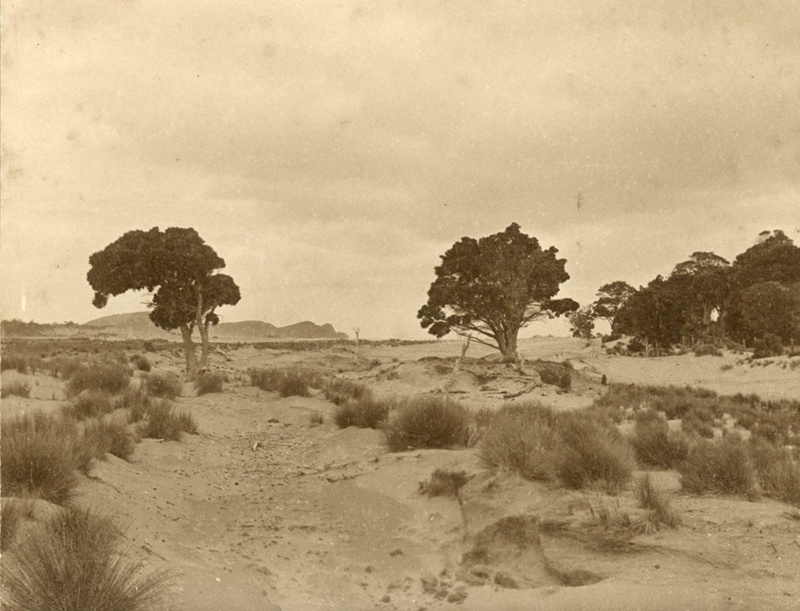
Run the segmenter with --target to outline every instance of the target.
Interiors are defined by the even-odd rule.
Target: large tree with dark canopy
[[[565,269],[566,260],[556,258],[557,249],[553,247],[543,250],[537,239],[521,232],[519,225],[513,223],[502,232],[478,239],[465,237],[451,247],[441,258],[441,264],[435,268],[436,279],[428,290],[428,301],[418,312],[421,326],[437,337],[443,337],[452,331],[464,335],[472,335],[476,341],[498,349],[506,361],[518,364],[517,341],[519,330],[534,320],[555,317],[578,309],[578,303],[570,299],[552,299],[569,276]]]
[[[156,326],[166,330],[180,330],[184,344],[188,379],[195,380],[201,368],[206,367],[209,351],[208,327],[220,322],[215,310],[224,305],[234,305],[240,301],[240,290],[232,278],[216,271],[225,267],[225,262],[211,247],[207,245],[193,228],[169,228],[162,232],[155,227],[147,231],[136,230],[128,232],[89,258],[90,269],[86,278],[95,292],[93,304],[100,309],[106,305],[109,297],[140,290],[150,293],[150,318]],[[200,361],[196,356],[192,336],[195,328],[199,330],[202,346]]]

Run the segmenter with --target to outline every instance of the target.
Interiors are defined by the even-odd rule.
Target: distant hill
[[[338,332],[331,324],[318,325],[308,320],[283,327],[279,327],[263,321],[244,321],[242,322],[222,323],[210,329],[210,338],[225,341],[257,341],[276,338],[307,339],[347,339],[347,334]],[[133,338],[168,337],[174,335],[157,328],[150,320],[147,312],[139,312],[107,316],[87,322],[83,326],[99,331],[111,332]]]

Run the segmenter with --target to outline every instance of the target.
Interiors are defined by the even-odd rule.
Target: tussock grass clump
[[[0,358],[0,371],[10,370],[13,369],[22,374],[28,373],[29,367],[28,358],[23,355],[15,354],[3,354]]]
[[[789,450],[758,438],[752,438],[748,444],[748,448],[757,474],[758,481],[763,491],[772,498],[800,507],[800,463]]]
[[[140,422],[145,416],[152,401],[144,387],[130,387],[115,399],[115,409],[124,409],[128,411],[128,419],[130,423]]]
[[[394,452],[420,448],[446,448],[467,443],[470,417],[466,408],[445,398],[435,397],[414,397],[406,400],[396,409],[384,428],[385,437],[389,449]]]
[[[389,415],[390,407],[388,403],[384,401],[375,399],[371,394],[358,399],[349,401],[338,406],[334,415],[334,422],[340,428],[345,428],[353,426],[360,428],[368,428],[377,429],[384,425]]]
[[[320,375],[315,372],[303,369],[290,368],[284,369],[270,368],[268,369],[251,369],[249,372],[251,384],[267,391],[276,392],[282,397],[297,396],[310,396],[310,388],[319,388],[324,386]]]
[[[593,530],[593,541],[596,547],[603,551],[618,553],[631,551],[634,547],[632,540],[636,535],[651,534],[658,529],[650,521],[639,516],[635,516],[622,508],[618,499],[611,503],[599,496],[595,501],[586,500],[586,506],[590,513]]]
[[[108,419],[95,419],[84,422],[84,442],[91,445],[95,448],[94,456],[102,461],[108,453],[124,460],[129,461],[135,449],[136,440],[125,423]]]
[[[366,398],[371,395],[371,391],[364,385],[351,380],[334,378],[326,380],[323,386],[323,392],[326,399],[338,406],[340,406],[351,400],[358,400]]]
[[[182,431],[195,435],[199,429],[197,423],[189,412],[179,412],[175,410],[173,404],[167,400],[153,400],[148,408],[144,422],[140,427],[140,437],[176,441],[180,440]]]
[[[663,525],[669,528],[677,528],[682,522],[681,518],[672,507],[670,497],[663,492],[656,489],[649,474],[648,474],[638,480],[635,492],[638,500],[642,507],[648,510],[650,522],[657,527]]]
[[[84,510],[69,508],[51,518],[32,531],[25,544],[14,547],[2,563],[2,602],[9,608],[35,611],[58,610],[83,610],[144,611],[159,607],[167,590],[168,576],[162,572],[144,574],[140,566],[124,559],[119,553],[120,534],[108,519],[98,517]]]
[[[682,478],[682,487],[689,492],[699,494],[707,493],[740,494],[752,495],[755,491],[757,479],[755,469],[746,444],[736,436],[726,436],[717,442],[698,440],[691,448],[686,459],[676,466]]]
[[[149,360],[146,356],[139,354],[135,354],[130,357],[130,362],[134,368],[140,371],[147,372],[151,372],[152,366]]]
[[[179,396],[182,390],[182,383],[178,376],[169,372],[162,372],[154,371],[147,376],[145,383],[145,387],[147,394],[153,397],[172,400]]]
[[[688,439],[684,434],[677,432],[671,432],[667,422],[658,418],[652,419],[641,418],[636,421],[634,432],[631,442],[638,460],[647,465],[668,469],[675,468],[679,462],[685,459],[688,455],[690,443]]]
[[[471,478],[465,471],[457,471],[436,469],[428,480],[419,483],[419,492],[429,497],[440,496],[445,496],[457,498],[460,490]]]
[[[33,509],[33,499],[6,498],[2,500],[2,508],[0,512],[0,552],[4,553],[10,549],[14,542],[19,527],[25,519],[31,517]]]
[[[218,372],[202,372],[194,384],[198,394],[199,395],[222,392],[224,383],[227,377],[223,374]]]
[[[538,372],[543,383],[557,386],[567,393],[571,390],[573,369],[570,364],[542,361],[534,362],[534,367]]]
[[[3,383],[0,387],[0,398],[5,398],[11,396],[19,396],[27,399],[30,396],[31,386],[27,381],[19,380],[10,380],[9,382]]]
[[[57,356],[45,362],[51,376],[65,380],[65,381],[70,379],[85,367],[82,360],[76,357]]]
[[[711,343],[699,343],[692,347],[693,354],[698,357],[705,356],[714,356],[719,357],[723,356],[722,351],[715,345]]]
[[[493,415],[482,432],[480,447],[480,458],[483,465],[490,468],[499,468],[509,470],[531,480],[548,480],[554,477],[560,458],[560,440],[557,433],[556,415],[548,408],[537,404],[521,404],[519,405],[506,405]]]
[[[5,496],[40,498],[56,504],[65,504],[72,498],[77,481],[75,470],[78,466],[77,450],[81,445],[78,431],[75,423],[55,415],[36,412],[2,420],[2,443],[0,447],[0,486]]]
[[[86,390],[106,391],[113,394],[123,392],[130,385],[130,369],[120,364],[94,364],[80,369],[71,376],[66,385],[66,393],[68,397],[73,397]]]
[[[585,418],[585,413],[565,416],[559,426],[561,439],[564,445],[557,471],[558,477],[566,487],[574,489],[594,488],[603,490],[611,494],[617,494],[631,478],[636,465],[633,449],[616,428],[612,428]]]
[[[69,404],[63,407],[63,412],[65,416],[81,420],[89,418],[98,418],[113,411],[117,407],[111,394],[107,391],[103,390],[88,390],[82,392],[71,400]]]

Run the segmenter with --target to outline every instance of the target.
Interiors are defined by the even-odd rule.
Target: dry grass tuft
[[[403,402],[389,419],[384,429],[387,444],[390,450],[394,452],[420,448],[447,448],[467,444],[468,440],[470,416],[468,410],[462,406],[445,398],[420,396],[410,398]]]
[[[648,516],[652,524],[658,528],[663,525],[669,528],[677,528],[682,522],[681,518],[672,507],[670,498],[663,492],[656,489],[649,474],[638,480],[636,488],[636,496],[642,507],[648,510]]]
[[[30,396],[31,386],[27,381],[19,380],[12,380],[1,385],[0,390],[0,398],[5,398],[11,396],[19,396],[27,399]]]
[[[340,428],[344,428],[352,426],[360,428],[368,428],[377,429],[381,427],[385,424],[389,414],[390,408],[389,404],[384,401],[375,399],[370,394],[361,397],[360,399],[351,400],[338,406],[334,415],[334,422]]]

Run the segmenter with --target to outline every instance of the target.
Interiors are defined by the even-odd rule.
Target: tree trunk
[[[201,339],[201,354],[199,364],[199,368],[202,369],[206,368],[208,363],[208,357],[210,350],[208,327],[206,324],[202,324],[199,328]]]
[[[503,357],[505,362],[518,364],[517,343],[517,335],[513,332],[501,332],[497,336],[498,347]]]
[[[194,348],[194,344],[192,338],[192,331],[187,324],[182,324],[180,327],[181,334],[183,339],[186,362],[186,378],[188,381],[192,381],[196,380],[199,374],[199,368]]]

